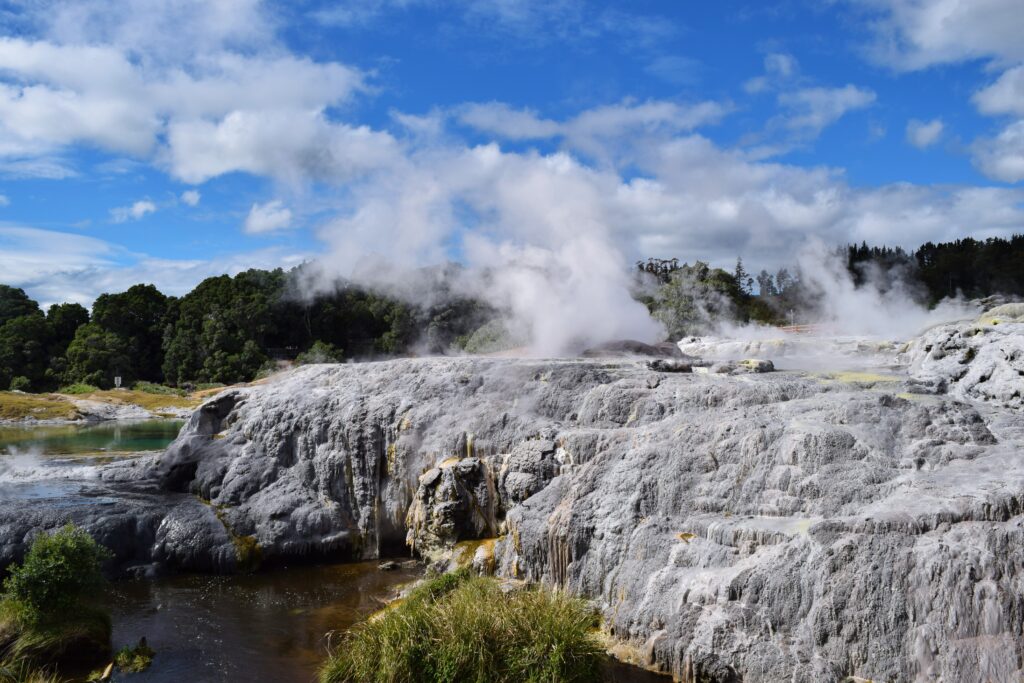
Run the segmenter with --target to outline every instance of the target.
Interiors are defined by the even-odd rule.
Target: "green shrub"
[[[21,564],[13,566],[4,584],[4,593],[0,605],[0,648],[7,660],[50,664],[67,659],[90,660],[105,656],[109,651],[111,625],[109,615],[93,605],[97,593],[103,582],[101,565],[109,553],[81,529],[68,525],[54,533],[37,536]]]
[[[555,681],[569,683],[598,680],[603,651],[593,634],[596,623],[595,612],[581,600],[537,588],[505,592],[495,579],[471,577],[466,571],[433,579],[415,590],[404,601],[352,629],[321,670],[321,683],[366,683],[404,681],[412,683],[546,683]]]
[[[100,568],[109,553],[82,529],[68,525],[52,534],[41,534],[37,536],[20,566],[14,566],[4,584],[5,598],[21,606],[25,611],[24,618],[30,621],[37,621],[53,617],[61,617],[71,610],[80,606],[90,592],[102,586],[104,579]]]
[[[317,340],[312,345],[309,349],[299,354],[295,359],[295,365],[331,363],[337,363],[343,360],[343,351],[332,344]]]
[[[158,395],[166,395],[183,397],[187,395],[184,390],[170,387],[146,381],[139,381],[134,384],[132,389],[140,392]]]
[[[18,391],[27,392],[31,390],[32,384],[28,378],[23,376],[17,376],[12,379],[10,383],[10,391]]]
[[[195,391],[205,391],[213,389],[224,388],[226,385],[222,383],[212,382],[214,383],[199,383],[195,385]]]
[[[156,653],[147,644],[144,637],[135,647],[124,646],[114,655],[114,664],[120,670],[127,673],[137,673],[146,670],[150,665]]]
[[[80,383],[76,383],[70,385],[64,386],[58,389],[58,393],[70,395],[77,395],[93,393],[101,390],[98,387],[90,384]]]

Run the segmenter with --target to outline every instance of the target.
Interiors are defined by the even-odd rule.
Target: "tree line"
[[[277,360],[320,361],[462,350],[483,351],[513,344],[501,325],[500,314],[482,302],[448,292],[445,275],[425,280],[420,289],[429,290],[431,303],[415,304],[339,280],[317,295],[308,295],[309,266],[289,270],[248,270],[237,275],[209,277],[182,298],[164,295],[152,284],[137,284],[123,292],[101,294],[89,310],[76,303],[53,304],[45,312],[21,289],[0,284],[0,389],[46,391],[81,383],[109,389],[120,376],[125,387],[139,380],[184,388],[190,384],[246,382],[274,367]],[[813,289],[805,285],[797,268],[750,274],[740,258],[732,272],[697,261],[692,266],[677,259],[651,259],[637,264],[638,284],[635,294],[675,339],[703,331],[721,319],[779,325],[811,319],[824,303]],[[927,243],[912,252],[883,246],[847,245],[836,252],[858,286],[869,281],[884,288],[897,280],[916,291],[924,304],[957,294],[973,298],[997,293],[1024,296],[1024,234],[1008,238]]]
[[[805,283],[798,268],[780,268],[773,274],[764,269],[755,275],[749,274],[741,257],[732,272],[698,261],[691,265],[672,259],[651,259],[637,264],[638,276],[647,283],[638,287],[638,295],[647,305],[653,316],[664,323],[671,338],[701,334],[723,319],[744,323],[753,321],[769,325],[782,325],[813,320],[827,304],[819,291]],[[978,298],[996,294],[1024,297],[1024,235],[1015,235],[1009,238],[964,239],[938,244],[929,242],[910,252],[899,247],[869,246],[866,242],[839,247],[834,254],[840,266],[844,265],[854,284],[859,287],[869,283],[885,291],[898,284],[926,305],[932,305],[949,296]]]
[[[142,380],[181,388],[191,384],[248,382],[281,359],[336,361],[346,358],[399,355],[413,351],[442,352],[463,341],[494,314],[484,304],[462,297],[439,297],[435,305],[415,305],[341,281],[317,296],[304,296],[301,286],[305,265],[291,270],[248,270],[237,275],[209,277],[182,298],[164,295],[152,284],[139,284],[119,293],[106,293],[96,298],[91,311],[76,303],[53,304],[45,312],[21,289],[0,284],[0,389],[47,391],[79,383],[109,389],[120,376],[125,387]]]

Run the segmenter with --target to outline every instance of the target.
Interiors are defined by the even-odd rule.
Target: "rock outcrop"
[[[930,330],[912,342],[909,349],[910,371],[915,380],[934,385],[963,400],[982,401],[1000,406],[1019,409],[1024,408],[1024,304],[1005,304],[989,311],[975,322],[940,326]]]
[[[107,514],[79,513],[86,524],[137,538],[121,554],[133,562],[219,571],[299,556],[379,557],[406,546],[434,560],[461,543],[474,566],[559,587],[592,598],[600,605],[607,629],[638,659],[686,681],[839,681],[845,679],[983,681],[1021,680],[1024,671],[1024,424],[1010,397],[990,396],[948,379],[953,395],[909,393],[942,364],[923,344],[914,356],[914,374],[868,382],[796,372],[766,372],[767,364],[749,361],[698,373],[649,359],[514,360],[510,359],[419,359],[299,368],[266,385],[224,392],[195,412],[175,443],[160,458],[104,467],[95,486],[141,492],[133,505],[115,499]],[[1013,351],[1014,332],[1002,323],[990,332],[953,340],[979,346],[966,366]]]

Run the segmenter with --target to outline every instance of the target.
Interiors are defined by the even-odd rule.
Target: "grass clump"
[[[146,381],[138,381],[132,385],[133,391],[157,395],[184,397],[188,394],[184,390]]]
[[[352,629],[321,670],[320,683],[570,683],[599,680],[603,652],[594,634],[597,614],[581,600],[537,588],[504,592],[497,579],[473,577],[467,569],[434,578],[412,592],[404,601]]]
[[[101,659],[109,653],[111,623],[106,612],[96,607],[94,598],[104,581],[101,571],[102,562],[108,557],[108,552],[81,529],[68,525],[52,534],[40,534],[34,541],[22,564],[14,566],[4,584],[4,591],[0,603],[0,649],[7,661],[37,664],[52,664],[67,660]]]
[[[150,665],[156,653],[148,645],[144,637],[135,647],[124,646],[114,655],[114,665],[120,670],[127,673],[137,673],[146,670]]]
[[[70,385],[64,386],[58,389],[58,393],[68,395],[82,395],[96,392],[101,390],[99,388],[93,385],[84,383],[76,383]]]
[[[63,683],[63,679],[54,672],[46,669],[37,668],[22,660],[9,660],[0,662],[0,683]]]

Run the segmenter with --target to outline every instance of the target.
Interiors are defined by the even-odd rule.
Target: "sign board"
[[[115,376],[114,381],[115,387],[119,389],[120,388],[122,383],[122,379],[121,376]]]

